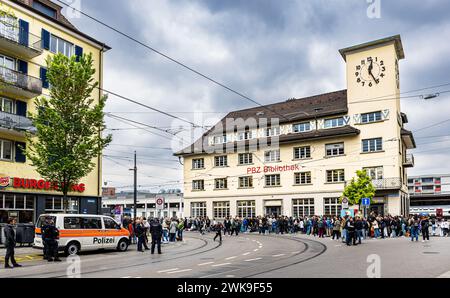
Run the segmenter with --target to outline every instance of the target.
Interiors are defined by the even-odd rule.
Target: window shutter
[[[49,83],[47,79],[47,69],[42,67],[40,69],[40,79],[42,80],[42,84],[43,88],[49,88]]]
[[[42,43],[42,48],[46,50],[49,50],[50,48],[50,33],[44,29],[42,29],[42,35],[41,33]]]
[[[19,163],[25,163],[26,161],[26,157],[24,153],[24,151],[26,148],[26,144],[21,142],[16,142],[15,145],[15,161]],[[23,151],[22,149],[23,147]]]
[[[28,47],[29,45],[29,23],[21,19],[19,21],[19,42],[20,44]]]
[[[81,57],[83,54],[83,48],[79,46],[75,46],[75,49],[76,61],[79,62]]]
[[[26,61],[18,60],[18,71],[24,74],[28,74],[28,63]]]
[[[27,103],[22,101],[17,100],[16,103],[16,107],[17,115],[25,117],[27,116]]]

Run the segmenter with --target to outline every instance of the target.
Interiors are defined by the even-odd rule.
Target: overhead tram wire
[[[130,35],[123,32],[108,24],[76,8],[71,6],[71,5],[60,0],[56,0],[56,1],[73,10],[98,23],[111,30],[144,47],[165,58],[178,65],[219,86],[249,101],[287,120],[290,120],[284,116],[272,110],[266,106],[241,93],[214,79],[209,76],[204,74],[185,64],[159,51],[145,43],[135,38]],[[168,116],[173,117],[173,115],[167,114]],[[116,96],[118,95],[111,93]]]

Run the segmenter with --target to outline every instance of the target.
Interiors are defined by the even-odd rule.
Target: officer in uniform
[[[161,240],[163,233],[163,231],[161,223],[156,219],[154,219],[151,224],[150,228],[150,232],[152,237],[151,254],[154,254],[155,248],[156,244],[158,249],[158,254],[161,254]]]
[[[46,259],[50,262],[61,262],[58,256],[58,248],[59,230],[56,228],[52,217],[46,217],[46,224],[42,228],[42,237],[44,244],[44,259]]]

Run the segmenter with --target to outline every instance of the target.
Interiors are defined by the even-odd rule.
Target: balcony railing
[[[414,155],[412,154],[406,154],[405,157],[404,164],[403,162],[404,167],[414,167],[415,163],[414,159]]]
[[[36,128],[33,126],[32,122],[29,118],[22,116],[8,113],[0,111],[0,128],[4,128],[19,131],[25,131],[29,132],[34,133],[36,132]]]
[[[378,190],[389,189],[398,189],[402,188],[402,179],[400,178],[383,178],[385,179],[380,179],[372,180],[372,183],[374,187]]]
[[[43,51],[42,46],[42,42],[41,37],[37,36],[33,34],[23,30],[15,24],[6,23],[5,21],[0,21],[0,48],[5,52],[17,56],[29,59],[39,56]]]
[[[0,65],[0,92],[10,94],[17,96],[28,98],[29,99],[41,95],[42,91],[42,81],[38,78],[33,77],[14,70],[8,68]]]

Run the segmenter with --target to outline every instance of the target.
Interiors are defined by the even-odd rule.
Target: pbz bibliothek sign
[[[5,177],[0,177],[0,190],[5,189],[8,187],[11,187],[15,189],[39,190],[54,191],[58,191],[59,189],[58,183],[49,181],[32,179],[21,178],[13,177],[15,178]],[[71,187],[71,191],[76,192],[83,193],[85,190],[85,184],[76,184]]]

